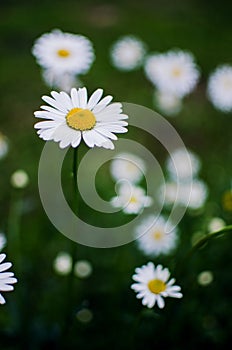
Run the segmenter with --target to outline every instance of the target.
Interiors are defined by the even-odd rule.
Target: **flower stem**
[[[67,284],[66,299],[67,297],[66,303],[67,301],[66,310],[66,315],[64,327],[62,334],[62,337],[65,342],[65,340],[72,326],[74,316],[73,309],[73,300],[74,278],[74,263],[76,259],[76,248],[77,244],[72,241],[70,241],[70,253],[72,260],[72,268],[70,273],[68,277]],[[72,178],[73,176],[73,210],[76,215],[78,214],[78,208],[79,204],[78,195],[77,176],[78,164],[78,148],[74,148],[73,151]]]
[[[202,238],[196,243],[193,246],[187,253],[184,257],[182,261],[177,263],[178,267],[176,267],[176,269],[179,273],[186,266],[188,266],[187,261],[192,258],[192,257],[195,253],[212,239],[220,236],[224,234],[225,233],[232,232],[232,225],[228,225],[221,229],[210,233],[206,235]],[[179,266],[180,264],[180,268],[178,268]]]

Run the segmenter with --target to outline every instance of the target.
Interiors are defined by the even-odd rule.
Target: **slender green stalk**
[[[224,234],[225,233],[232,232],[232,225],[228,225],[221,229],[210,233],[206,235],[202,238],[195,244],[193,246],[187,253],[181,261],[177,263],[176,270],[179,274],[184,269],[188,262],[196,252],[211,240]]]
[[[212,239],[222,235],[223,234],[231,231],[232,233],[232,224],[221,229],[208,234],[198,241],[192,248],[189,252],[188,255],[189,258],[199,249],[202,247]]]
[[[67,301],[66,310],[66,315],[64,327],[62,337],[64,341],[67,336],[72,325],[73,319],[73,315],[72,308],[73,302],[74,268],[74,264],[76,257],[76,245],[77,244],[72,241],[70,241],[70,253],[72,260],[72,268],[70,273],[68,277],[67,284],[66,299],[67,297],[66,303]],[[73,151],[73,163],[72,167],[73,193],[73,211],[77,216],[79,203],[78,198],[77,176],[78,164],[78,148],[74,148]]]

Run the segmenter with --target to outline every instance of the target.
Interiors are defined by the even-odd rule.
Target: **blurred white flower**
[[[110,140],[116,140],[117,136],[113,133],[124,133],[128,130],[124,127],[129,124],[123,119],[128,119],[128,115],[122,114],[122,103],[110,103],[113,96],[106,96],[101,100],[103,89],[97,89],[88,100],[87,90],[85,87],[77,89],[73,88],[71,91],[71,96],[64,92],[58,93],[54,91],[51,92],[52,98],[48,96],[41,97],[48,105],[41,106],[42,111],[37,111],[34,113],[36,118],[49,119],[35,124],[35,129],[39,129],[37,133],[44,141],[53,140],[59,142],[60,148],[64,148],[68,146],[76,147],[80,144],[82,137],[87,146],[91,148],[95,146],[102,147],[109,149],[114,149],[114,143]]]
[[[132,277],[136,283],[132,284],[131,288],[137,293],[137,298],[142,299],[142,304],[147,307],[152,308],[157,302],[158,308],[163,308],[165,305],[163,298],[167,297],[180,298],[184,295],[180,292],[181,288],[180,286],[174,285],[175,279],[173,278],[168,281],[170,274],[169,270],[167,268],[163,268],[162,265],[155,266],[152,262],[146,264],[148,265],[144,265],[140,268],[136,268],[135,271],[136,272]]]
[[[124,36],[114,43],[111,49],[110,54],[111,59],[113,66],[120,70],[125,71],[130,71],[139,67],[142,65],[146,51],[146,45],[139,39],[133,36]]]
[[[146,195],[146,191],[142,188],[129,183],[124,183],[119,186],[118,195],[118,196],[112,198],[111,201],[112,206],[117,208],[121,208],[124,213],[129,214],[136,214],[140,212],[143,208],[151,206],[152,202],[152,198]]]
[[[6,257],[6,255],[4,254],[0,254],[0,291],[3,292],[7,291],[11,291],[15,288],[11,285],[17,282],[17,280],[14,276],[14,273],[10,272],[4,272],[7,270],[12,266],[12,263],[8,262],[3,263],[3,262]],[[1,293],[0,294],[0,304],[5,304],[6,301],[5,300]]]
[[[155,217],[155,215],[151,215],[144,219],[138,227],[137,225],[135,232],[136,242],[138,246],[142,252],[149,256],[157,256],[160,254],[167,254],[175,248],[177,243],[177,232],[176,228],[162,216]]]
[[[187,149],[182,148],[178,148],[170,154],[170,155],[167,159],[166,165],[170,178],[175,180],[175,181],[179,179],[181,182],[191,180],[191,178],[197,175],[200,169],[201,165],[200,159],[199,158],[196,154],[191,151]]]
[[[5,246],[7,241],[6,237],[4,233],[0,232],[0,252]]]
[[[28,175],[25,171],[20,169],[20,170],[15,171],[11,176],[10,182],[11,180],[11,185],[16,188],[24,188],[28,185],[29,181],[29,179]]]
[[[92,63],[94,59],[94,53],[92,44],[90,40],[84,36],[68,33],[64,33],[59,30],[54,30],[50,33],[46,33],[36,40],[34,45],[32,49],[32,52],[36,59],[39,65],[46,69],[51,69],[56,72],[56,76],[57,75],[65,73],[69,73],[78,74],[85,73],[89,70]]]
[[[7,155],[9,148],[8,141],[7,137],[0,132],[0,159],[2,159]]]
[[[86,278],[90,276],[92,272],[92,265],[86,260],[80,260],[76,262],[74,266],[74,273],[77,277],[82,278]]]
[[[71,272],[72,268],[72,260],[71,255],[65,252],[60,252],[55,259],[53,263],[53,267],[56,273],[60,274],[61,275],[67,275]]]
[[[110,167],[110,171],[112,176],[116,181],[121,180],[127,180],[133,183],[138,183],[142,178],[146,171],[146,167],[145,163],[142,159],[138,157],[133,154],[127,153],[121,153],[116,155],[114,159],[111,162]]]
[[[154,104],[158,109],[160,112],[164,113],[168,116],[174,116],[178,114],[181,111],[182,107],[182,99],[172,93],[164,91],[155,90],[154,95]]]
[[[232,109],[232,66],[228,65],[222,65],[217,68],[210,76],[208,82],[207,90],[208,96],[213,105],[218,109],[224,112],[230,112]]]
[[[206,200],[208,195],[208,190],[207,186],[202,180],[195,180],[191,182],[181,183],[179,185],[175,182],[167,182],[160,190],[162,196],[164,195],[165,200],[165,204],[169,206],[174,204],[184,206],[191,209],[198,209],[204,206]]]
[[[215,217],[211,219],[208,225],[208,229],[210,233],[211,232],[217,231],[221,229],[226,226],[226,224],[224,220],[218,217]]]
[[[200,285],[205,286],[210,285],[208,284],[212,283],[213,279],[213,275],[211,271],[203,271],[198,275],[197,280]]]
[[[76,313],[76,316],[77,320],[81,322],[82,323],[88,323],[93,319],[93,315],[92,311],[86,308],[84,308],[82,309]]]
[[[47,86],[58,88],[58,89],[66,92],[70,92],[71,88],[76,87],[82,87],[83,84],[74,73],[62,73],[64,74],[58,73],[57,75],[57,72],[52,69],[44,69],[42,73],[44,80]]]
[[[198,69],[194,61],[194,57],[191,53],[179,50],[171,50],[166,53],[162,54],[153,54],[148,57],[145,63],[145,72],[148,79],[156,86],[158,90],[167,92],[172,93],[181,98],[190,93],[195,87],[199,79],[200,74]]]

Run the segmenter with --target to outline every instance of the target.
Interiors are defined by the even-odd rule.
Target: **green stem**
[[[178,269],[176,266],[176,270],[179,272],[181,272],[177,270],[181,270],[186,266],[187,266],[187,261],[192,258],[192,257],[195,253],[212,239],[220,236],[223,234],[231,231],[232,233],[232,225],[228,225],[221,229],[210,233],[206,235],[195,244],[187,253],[181,263],[180,269]],[[178,264],[179,266],[179,263]]]
[[[67,284],[66,299],[67,297],[66,313],[66,317],[63,331],[62,338],[65,340],[69,332],[72,325],[73,319],[72,306],[73,308],[73,302],[74,268],[74,264],[76,257],[76,245],[77,244],[72,241],[70,241],[70,253],[72,260],[72,268],[70,273],[68,277]],[[78,211],[78,207],[79,203],[78,198],[77,175],[78,165],[78,148],[74,148],[73,151],[73,163],[72,167],[73,187],[73,210],[76,215],[77,215]]]
[[[232,231],[232,225],[229,225],[221,229],[208,234],[198,241],[192,248],[188,254],[190,257],[199,249],[205,244],[212,239],[217,237],[225,233]]]

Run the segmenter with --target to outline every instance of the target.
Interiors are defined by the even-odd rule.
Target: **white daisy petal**
[[[60,103],[55,99],[52,98],[48,96],[42,96],[42,99],[48,104],[56,109],[57,109],[65,113],[67,112],[67,108],[61,103]]]
[[[18,281],[17,280],[12,272],[1,272],[7,270],[13,265],[10,262],[2,263],[6,256],[5,254],[0,254],[0,292],[4,292],[11,291],[15,288],[10,284],[14,284]],[[0,293],[0,304],[5,304],[5,298]]]
[[[164,300],[160,295],[157,295],[157,303],[158,307],[162,309],[162,307],[163,309],[165,305]]]
[[[103,89],[97,89],[91,96],[87,104],[87,108],[91,110],[95,107],[101,98],[103,93]]]
[[[73,105],[73,107],[79,107],[80,104],[78,91],[77,90],[76,88],[72,88],[71,92],[71,96]]]
[[[3,296],[0,294],[0,304],[5,304],[6,302]]]
[[[79,98],[80,108],[81,108],[85,109],[87,106],[87,90],[84,86],[84,88],[81,88],[77,91],[79,91]]]

